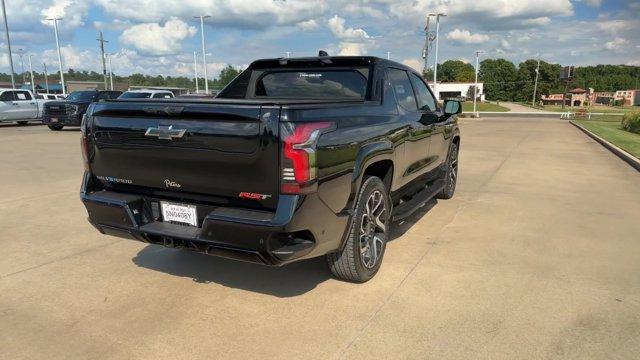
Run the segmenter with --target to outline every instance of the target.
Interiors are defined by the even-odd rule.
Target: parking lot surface
[[[332,279],[322,258],[278,268],[269,268],[99,235],[88,223],[78,194],[82,171],[78,131],[51,132],[44,126],[0,126],[0,353],[4,359],[175,358],[445,358],[450,359],[637,358],[640,353],[640,174],[569,124],[554,119],[463,120],[459,188],[454,200],[431,202],[407,221],[396,226],[379,274],[367,284],[353,284]]]

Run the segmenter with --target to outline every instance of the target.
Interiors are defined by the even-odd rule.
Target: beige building
[[[622,105],[627,106],[640,106],[640,89],[632,89],[628,90],[615,91],[614,100],[622,100]]]

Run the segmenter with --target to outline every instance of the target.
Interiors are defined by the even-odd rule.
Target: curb
[[[640,172],[640,161],[632,155],[627,152],[595,134],[578,124],[573,121],[569,121],[571,124],[583,132],[624,161],[635,169]]]

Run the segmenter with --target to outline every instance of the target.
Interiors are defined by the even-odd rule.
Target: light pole
[[[23,86],[26,82],[26,79],[25,74],[23,57],[24,53],[24,50],[21,48],[20,47],[17,51],[17,53],[20,59],[21,69],[22,80]]]
[[[201,30],[202,51],[203,63],[204,73],[205,93],[209,94],[208,79],[207,68],[206,53],[205,42],[204,23],[204,19],[206,18],[210,18],[210,16],[202,15],[201,16],[197,16],[193,18],[200,18]]]
[[[32,60],[33,54],[29,54],[28,56],[29,64],[30,78],[31,82],[32,92],[34,95],[35,97],[36,92],[35,85],[33,69],[32,64]]]
[[[48,76],[47,66],[46,63],[43,63],[44,69],[44,75],[45,81],[46,93],[49,94]]]
[[[197,70],[197,52],[195,51],[193,52],[194,66],[194,76],[196,89],[196,93],[199,93],[198,73]]]
[[[66,91],[63,72],[63,67],[62,56],[60,46],[58,31],[58,21],[62,20],[62,18],[57,18],[53,17],[55,18],[49,18],[46,20],[53,21],[54,25],[54,28],[56,43],[57,50],[59,62],[59,67],[61,83],[62,90],[62,94],[66,97]]]
[[[535,71],[536,73],[534,87],[532,103],[532,106],[535,107],[535,102],[537,89],[537,85],[539,76],[540,60],[540,55],[538,54],[537,66]]]
[[[112,67],[112,63],[111,59],[113,54],[111,54],[107,53],[108,65],[109,76],[110,84],[110,90],[112,91],[114,90],[113,75]]]
[[[476,117],[477,117],[476,104],[477,100],[478,80],[479,61],[479,57],[481,53],[484,53],[484,51],[477,50],[475,53],[476,55],[475,77],[474,93],[473,106],[473,112],[474,112]]]
[[[435,47],[434,78],[433,91],[437,98],[438,99],[440,98],[439,94],[437,90],[437,74],[438,56],[439,34],[439,27],[440,17],[442,16],[446,16],[446,14],[442,13],[438,13],[436,14],[429,14],[429,16],[435,16],[436,18],[436,37],[435,39],[436,43]]]
[[[3,0],[1,2],[2,6],[4,22],[6,37],[7,42],[9,62],[10,66],[11,78],[12,88],[15,89],[15,82],[14,69],[12,57],[11,43],[10,40],[8,23],[6,13],[5,1]]]
[[[391,52],[387,51],[387,60],[391,60],[390,59]]]

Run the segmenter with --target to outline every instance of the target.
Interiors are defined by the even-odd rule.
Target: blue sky
[[[43,61],[53,70],[58,65],[52,25],[43,19],[48,16],[64,17],[60,25],[65,68],[100,71],[100,61],[97,34],[101,29],[109,42],[106,46],[108,52],[113,53],[113,71],[119,74],[137,73],[193,76],[193,51],[200,51],[200,26],[194,15],[211,15],[205,25],[209,73],[213,78],[227,63],[241,68],[256,58],[285,56],[287,50],[294,56],[309,56],[324,48],[331,54],[387,56],[390,51],[390,58],[420,68],[425,14],[436,10],[448,14],[441,22],[439,60],[458,59],[473,61],[474,51],[480,49],[486,52],[485,57],[502,57],[517,62],[540,55],[543,60],[569,65],[599,64],[603,63],[640,65],[640,0],[541,0],[529,1],[507,0],[480,1],[474,0],[218,0],[6,0],[13,50],[32,54],[36,70],[41,71]],[[6,41],[2,35],[0,71],[8,72]],[[14,56],[15,69],[20,72],[19,56]],[[201,73],[201,58],[199,54],[198,59]]]

